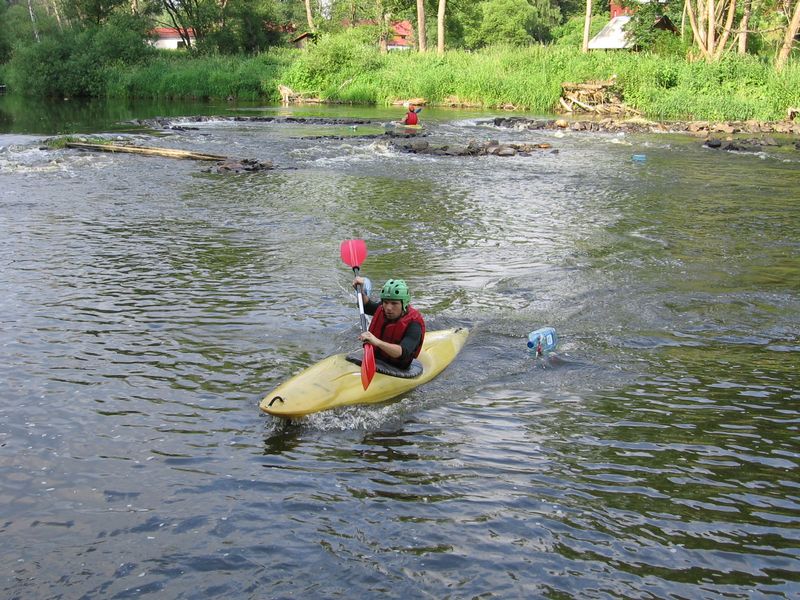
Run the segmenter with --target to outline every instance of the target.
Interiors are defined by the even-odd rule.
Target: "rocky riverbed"
[[[484,122],[498,127],[522,130],[555,130],[640,133],[685,133],[700,136],[735,134],[784,134],[800,136],[800,124],[792,121],[769,122],[751,121],[730,121],[726,122],[690,121],[657,122],[641,118],[617,119],[612,118],[575,120],[557,119],[531,119],[520,117],[497,117]]]
[[[790,144],[800,151],[800,132],[800,124],[790,121],[766,123],[753,121],[739,122],[716,122],[698,121],[676,122],[656,122],[640,118],[618,119],[613,118],[595,119],[535,119],[513,116],[477,121],[482,125],[522,131],[556,131],[641,134],[662,133],[682,133],[702,138],[705,147],[730,151],[752,151],[768,146],[782,146]],[[178,124],[173,120],[161,118],[135,121],[137,125],[176,131],[194,129],[191,123],[223,120],[294,124],[348,126],[354,131],[350,136],[317,136],[321,139],[375,140],[387,138],[389,147],[399,152],[437,156],[462,156],[466,157],[489,156],[510,157],[544,151],[558,153],[549,143],[501,143],[494,139],[455,144],[438,144],[425,139],[435,132],[436,125],[431,125],[420,131],[389,129],[381,133],[357,134],[358,126],[383,125],[379,120],[350,118],[252,116],[217,117],[198,116],[182,119]],[[256,161],[230,160],[212,167],[213,172],[249,172],[273,169],[273,165]],[[303,136],[303,139],[315,139],[316,136]]]

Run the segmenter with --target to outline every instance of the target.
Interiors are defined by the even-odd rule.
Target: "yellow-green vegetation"
[[[381,54],[368,37],[353,29],[339,34],[324,34],[306,50],[276,48],[254,55],[189,54],[184,52],[149,51],[126,60],[107,63],[66,59],[53,71],[54,62],[42,53],[59,50],[42,43],[26,53],[18,53],[7,68],[14,88],[40,95],[70,96],[85,88],[94,96],[122,98],[168,98],[261,100],[276,103],[280,100],[279,83],[324,101],[360,104],[388,104],[400,99],[423,97],[432,105],[461,103],[489,108],[508,106],[544,115],[556,111],[563,81],[575,83],[615,78],[617,90],[624,102],[651,119],[778,120],[785,117],[788,106],[800,106],[800,65],[795,60],[779,73],[764,57],[731,55],[717,62],[691,62],[677,54],[660,55],[644,52],[615,51],[583,53],[573,45],[532,45],[524,47],[488,47],[477,51],[451,50],[440,56],[435,53],[401,52]],[[62,46],[59,54],[70,55]]]
[[[80,143],[100,145],[112,145],[112,141],[104,138],[92,136],[91,137],[83,136],[60,136],[45,140],[45,145],[50,149],[64,149],[70,143]]]
[[[578,49],[563,46],[495,47],[474,52],[451,51],[444,54],[394,53],[383,55],[345,46],[340,40],[324,38],[314,47],[300,56],[285,73],[285,83],[297,91],[312,90],[327,101],[389,103],[399,98],[423,97],[433,104],[457,101],[489,107],[510,105],[533,112],[550,113],[557,108],[563,82],[575,83],[615,78],[617,88],[626,103],[651,118],[666,119],[774,120],[785,117],[787,107],[800,105],[800,66],[795,63],[779,73],[767,62],[752,56],[731,56],[715,63],[689,62],[679,57],[622,51],[581,53]]]
[[[297,50],[275,50],[252,57],[220,55],[206,55],[194,56],[183,53],[161,52],[155,59],[139,65],[115,65],[107,70],[107,97],[181,98],[206,99],[234,97],[243,100],[278,99],[277,85],[297,55]]]
[[[305,51],[283,49],[251,57],[164,56],[141,66],[128,66],[113,72],[107,91],[109,96],[223,98],[279,100],[278,85],[285,84],[295,91],[327,101],[360,104],[388,104],[400,99],[423,97],[432,105],[459,102],[491,108],[509,105],[535,113],[548,114],[557,109],[562,83],[616,79],[616,87],[626,103],[651,119],[776,120],[784,118],[787,107],[800,105],[800,65],[792,63],[779,74],[764,60],[751,56],[731,56],[715,63],[689,62],[679,57],[622,51],[581,53],[578,49],[563,46],[493,47],[474,52],[450,51],[444,54],[407,52],[382,54],[367,44],[342,35],[325,37]]]

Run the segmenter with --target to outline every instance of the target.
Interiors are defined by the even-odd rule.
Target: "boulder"
[[[238,160],[232,159],[228,159],[223,161],[217,162],[214,166],[203,170],[207,172],[220,174],[225,173],[249,173],[270,170],[274,168],[272,161],[259,161],[255,159],[244,159]]]

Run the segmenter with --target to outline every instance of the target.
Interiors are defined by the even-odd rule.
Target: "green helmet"
[[[380,296],[381,300],[397,300],[401,301],[403,310],[406,310],[410,302],[410,296],[408,287],[405,281],[401,279],[389,279],[384,285],[381,290]]]

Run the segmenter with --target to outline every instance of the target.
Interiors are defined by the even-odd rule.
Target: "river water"
[[[3,598],[797,598],[800,594],[800,153],[788,144],[745,154],[710,150],[690,136],[530,132],[497,129],[481,122],[488,114],[428,110],[422,113],[431,144],[495,139],[553,145],[529,156],[460,158],[411,155],[391,150],[375,125],[358,127],[220,120],[188,123],[180,114],[398,117],[398,111],[354,107],[293,109],[217,106],[106,111],[73,106],[38,120],[7,108],[0,136],[0,532]],[[430,329],[467,325],[472,331],[464,350],[442,376],[393,403],[332,411],[289,423],[259,413],[258,403],[277,383],[328,355],[354,348],[359,322],[348,269],[339,259],[339,243],[352,237],[366,240],[370,254],[362,270],[378,285],[388,277],[405,277]],[[137,143],[275,162],[272,172],[219,175],[197,161],[40,148],[42,138],[62,132],[113,133]],[[527,332],[548,325],[560,333],[557,355],[537,360],[526,352]],[[158,114],[185,130],[150,130],[120,121]]]

